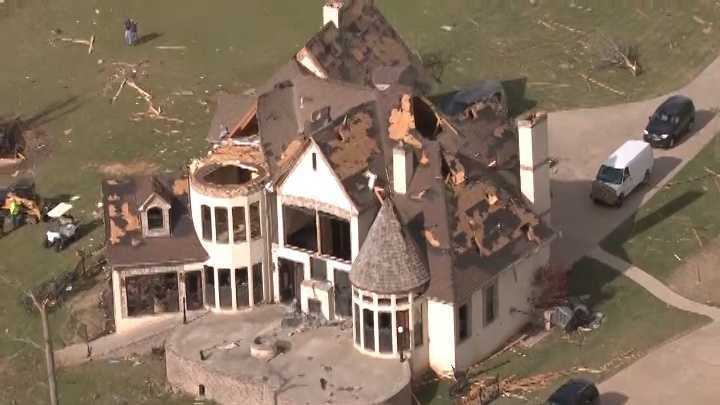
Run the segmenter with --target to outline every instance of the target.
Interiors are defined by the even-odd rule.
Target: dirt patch
[[[91,287],[73,296],[66,304],[71,316],[62,328],[62,338],[67,344],[78,343],[85,343],[85,334],[90,341],[106,334],[107,326],[107,317],[103,306],[104,300],[108,299],[106,290],[110,288],[109,282],[105,279],[106,275],[101,272],[93,281],[95,284]]]
[[[134,161],[136,162],[120,163],[112,163],[100,165],[97,168],[98,172],[107,176],[119,177],[139,175],[147,175],[156,173],[159,169],[158,165],[154,163],[143,161]]]
[[[720,238],[717,238],[710,243],[706,243],[703,250],[692,256],[683,260],[683,264],[673,272],[668,281],[668,286],[680,294],[692,300],[709,305],[720,306]]]

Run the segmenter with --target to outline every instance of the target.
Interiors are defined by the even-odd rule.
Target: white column
[[[397,309],[395,305],[394,298],[392,302],[393,306],[391,309],[391,325],[392,331],[391,335],[392,341],[392,350],[393,354],[398,354],[397,327],[398,327],[397,323],[397,319],[396,315]]]
[[[236,282],[236,273],[238,269],[232,268],[230,268],[230,278],[231,288],[232,298],[231,296],[232,304],[232,309],[237,311],[238,307],[237,299]]]
[[[373,311],[374,317],[373,315],[374,325],[374,343],[375,341],[374,349],[375,353],[379,353],[379,312],[377,306],[377,297],[373,292]]]
[[[277,201],[277,222],[278,240],[278,244],[281,248],[285,246],[284,222],[283,200],[281,195],[277,193],[276,203]]]
[[[124,317],[123,310],[123,296],[119,272],[116,271],[112,271],[113,298],[114,311],[115,315],[115,325],[117,331],[118,327]]]
[[[251,262],[247,269],[248,284],[249,306],[252,306],[251,307],[255,305],[254,298],[254,290],[253,269],[253,265]]]
[[[273,286],[272,284],[274,302],[275,301],[276,303],[280,302],[279,279],[279,270],[278,259],[277,254],[273,254],[272,257],[273,267],[272,272]]]
[[[215,308],[216,310],[220,310],[220,302],[219,281],[219,272],[217,267],[213,267],[214,277],[214,288],[215,304]]]

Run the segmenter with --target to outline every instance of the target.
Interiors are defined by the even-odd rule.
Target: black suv
[[[654,147],[672,148],[682,136],[690,132],[695,122],[695,108],[691,99],[681,95],[676,95],[669,98],[659,106],[653,115],[649,118],[649,122],[646,128],[643,132],[643,139]]]
[[[555,391],[545,403],[545,405],[600,405],[599,393],[597,387],[590,381],[583,379],[571,379]]]

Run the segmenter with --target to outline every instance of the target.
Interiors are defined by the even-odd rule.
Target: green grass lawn
[[[319,1],[253,0],[178,3],[170,0],[109,2],[97,0],[6,0],[0,6],[0,116],[20,115],[38,132],[43,132],[48,157],[35,165],[38,190],[44,196],[77,195],[75,215],[86,223],[98,214],[100,166],[116,163],[138,162],[157,165],[161,169],[174,169],[203,152],[215,93],[220,89],[239,92],[258,85],[302,46],[305,40],[321,26]],[[411,7],[400,1],[377,1],[381,8],[409,44],[427,58],[435,54],[444,64],[439,93],[485,78],[527,78],[527,98],[548,109],[605,104],[654,96],[685,84],[716,56],[720,37],[720,29],[709,24],[720,22],[720,11],[713,1],[691,0],[673,5],[606,5],[601,8],[588,1],[561,2],[545,1],[532,8],[527,1],[417,0]],[[17,290],[0,284],[0,379],[7,388],[0,392],[0,403],[42,404],[45,398],[42,386],[30,389],[27,382],[43,381],[42,356],[13,337],[39,337],[38,319],[20,309]],[[73,248],[59,254],[39,249],[43,228],[28,226],[0,240],[0,271],[28,287],[74,266]],[[624,98],[597,87],[588,88],[578,73],[586,73],[592,62],[585,47],[599,32],[639,42],[644,74],[634,79],[627,71],[598,71],[593,77],[628,94]],[[167,116],[182,118],[183,125],[152,120],[130,121],[130,114],[146,110],[144,104],[127,88],[114,105],[109,102],[116,88],[105,88],[114,62],[136,63],[147,61],[138,83],[152,94]],[[78,376],[73,389],[64,378],[59,388],[67,404],[93,403],[79,389],[107,384],[118,393],[144,390],[142,383],[111,377],[116,369],[100,364],[71,371]],[[155,38],[134,48],[122,45],[122,20],[130,16],[139,22],[140,35],[154,34]],[[85,38],[96,35],[95,52],[88,56],[85,46],[62,43],[51,46],[52,30],[61,30],[62,37]],[[96,229],[75,246],[102,243],[101,229]],[[60,330],[67,315],[62,309],[51,317],[55,330]],[[183,50],[157,50],[159,45],[187,47]],[[135,367],[134,374],[143,375],[145,367]]]
[[[666,305],[628,279],[618,275],[615,271],[594,260],[585,258],[576,264],[570,274],[570,287],[572,297],[590,293],[591,308],[606,314],[606,319],[598,330],[587,333],[581,345],[578,337],[572,336],[573,343],[556,331],[526,352],[526,358],[514,353],[507,352],[482,364],[482,369],[491,369],[490,375],[497,374],[501,377],[510,375],[529,376],[551,371],[565,370],[576,366],[599,368],[612,359],[632,349],[643,353],[674,337],[709,322],[709,318],[681,311]],[[426,385],[418,394],[425,405],[452,405],[447,393],[448,385],[444,383]],[[559,379],[549,389],[533,394],[534,399],[543,398],[565,380]],[[601,380],[616,372],[619,368],[612,368],[607,373],[585,375],[594,380]],[[525,402],[509,399],[502,399],[494,402],[501,405],[517,404]]]
[[[667,281],[674,271],[681,264],[674,255],[682,259],[690,257],[701,249],[694,232],[696,231],[701,240],[707,242],[720,236],[720,211],[718,203],[720,199],[720,179],[714,176],[709,176],[706,167],[720,174],[720,136],[715,136],[701,152],[693,159],[673,178],[671,186],[658,192],[651,200],[640,208],[635,215],[626,221],[602,242],[602,246],[608,251],[634,264],[663,281]]]

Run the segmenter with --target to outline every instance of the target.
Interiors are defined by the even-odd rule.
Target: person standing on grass
[[[126,19],[124,23],[124,39],[127,45],[130,46],[132,45],[132,39],[131,35],[132,29],[132,20],[128,19]]]
[[[130,29],[131,33],[132,45],[136,44],[138,40],[138,33],[137,24],[134,20],[130,19],[131,24],[131,28]]]

